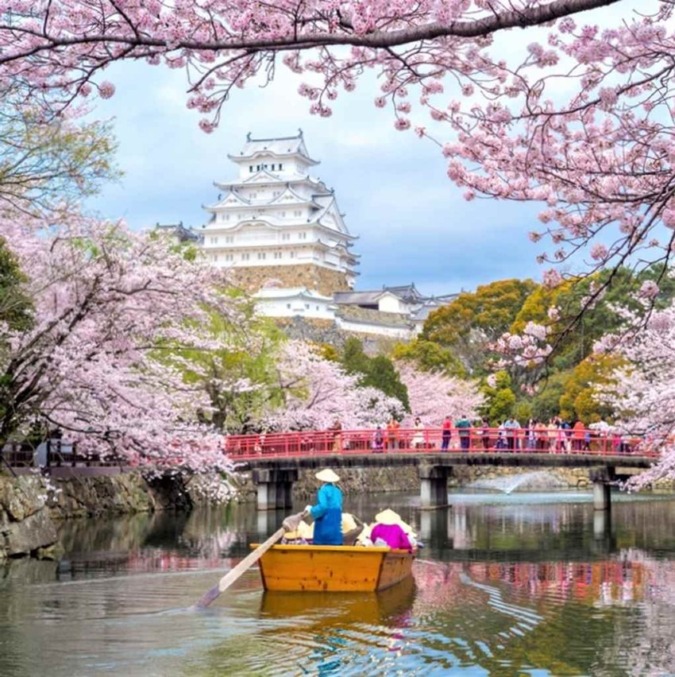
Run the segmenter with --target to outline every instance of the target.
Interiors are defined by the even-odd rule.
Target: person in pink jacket
[[[374,545],[379,545],[378,541],[388,546],[393,549],[399,549],[413,551],[413,546],[407,534],[402,525],[402,521],[399,515],[391,509],[386,509],[375,516],[375,526],[371,529],[370,538]]]

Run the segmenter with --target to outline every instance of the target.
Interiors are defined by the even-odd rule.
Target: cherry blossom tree
[[[359,387],[359,376],[347,374],[339,363],[322,358],[318,348],[301,341],[288,341],[281,349],[278,361],[278,385],[284,396],[278,407],[271,409],[262,421],[263,425],[274,430],[326,430],[337,418],[344,429],[373,428],[378,425],[385,425],[392,416],[400,418],[404,415],[404,407],[398,399],[391,397],[372,387]]]
[[[205,263],[187,260],[167,239],[130,233],[120,225],[96,222],[69,212],[58,215],[60,226],[55,232],[27,218],[0,221],[6,240],[26,278],[21,290],[31,301],[31,321],[16,328],[4,322],[0,350],[0,448],[36,419],[62,431],[65,437],[76,442],[81,453],[101,454],[131,465],[148,465],[159,468],[180,466],[194,470],[225,466],[220,437],[198,422],[198,411],[211,405],[204,389],[190,384],[166,356],[185,350],[222,350],[228,339],[202,330],[213,312],[235,320],[238,308],[223,290],[227,279]]]
[[[411,427],[414,417],[419,417],[425,425],[440,427],[445,416],[449,415],[454,421],[463,416],[475,418],[478,410],[483,402],[483,397],[473,382],[462,380],[436,372],[419,371],[409,363],[405,362],[396,364],[402,381],[407,386],[411,414],[405,422]]]
[[[424,0],[413,4],[400,0],[282,0],[272,3],[214,0],[208,3],[123,0],[0,0],[0,76],[26,87],[31,101],[52,112],[68,109],[82,97],[112,97],[116,87],[102,76],[107,65],[128,59],[187,71],[189,81],[187,105],[202,114],[201,127],[210,132],[218,122],[223,104],[234,91],[256,79],[271,80],[281,65],[306,78],[298,93],[309,100],[312,113],[327,117],[340,91],[352,91],[368,69],[380,76],[375,106],[391,108],[395,127],[434,139],[448,160],[448,174],[470,200],[477,196],[541,203],[540,226],[530,234],[535,242],[547,236],[554,248],[541,254],[540,261],[564,262],[583,248],[590,268],[644,261],[669,261],[674,241],[672,66],[674,3],[656,0],[635,3],[628,0]],[[554,284],[560,273],[548,272],[545,280]]]
[[[595,348],[599,351],[618,351],[630,361],[630,365],[614,373],[615,383],[600,391],[600,398],[613,406],[622,416],[615,424],[624,432],[644,435],[644,445],[661,451],[660,459],[650,470],[636,477],[630,486],[639,488],[662,478],[675,479],[675,303],[667,309],[653,313],[649,319],[645,330],[631,333],[627,336],[609,335],[601,340]],[[631,318],[627,316],[627,324],[631,325]]]
[[[116,179],[119,174],[113,160],[116,144],[110,122],[89,122],[61,117],[46,123],[40,117],[39,112],[33,107],[26,109],[6,98],[6,88],[0,87],[0,210],[20,211],[36,216],[49,214],[51,207],[69,201],[73,203],[96,192],[102,182]]]

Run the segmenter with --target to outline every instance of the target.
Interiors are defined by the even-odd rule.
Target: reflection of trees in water
[[[675,675],[675,648],[672,641],[675,636],[675,562],[671,560],[658,560],[639,550],[631,550],[625,554],[634,561],[639,561],[649,573],[649,579],[646,588],[646,598],[651,603],[640,605],[642,631],[635,641],[628,643],[622,641],[619,635],[612,647],[606,651],[610,655],[622,654],[625,660],[626,674],[635,675]]]
[[[515,594],[531,598],[533,603],[545,599],[546,603],[562,604],[571,599],[599,607],[625,604],[650,598],[657,587],[653,581],[662,576],[673,583],[672,600],[675,601],[675,562],[659,563],[659,572],[641,555],[635,555],[624,552],[615,558],[590,562],[502,562],[448,563],[417,561],[414,568],[415,578],[419,592],[418,601],[422,604],[429,603],[435,606],[448,600],[461,598],[464,585],[461,578],[464,574],[475,582],[496,585],[505,584]]]
[[[478,652],[482,668],[501,674],[505,666],[536,666],[556,674],[608,674],[653,675],[675,674],[675,652],[671,646],[675,632],[675,562],[655,560],[641,550],[623,550],[615,557],[595,562],[519,562],[433,563],[417,562],[414,570],[418,593],[415,601],[414,615],[430,631],[441,625],[444,635],[461,637],[465,647],[453,647],[453,651],[472,665]],[[489,645],[492,656],[485,658],[478,644]],[[520,612],[524,622],[512,623]],[[488,611],[492,597],[498,602]]]
[[[258,539],[258,515],[247,506],[234,505],[225,507],[201,508],[188,513],[168,511],[121,517],[71,520],[60,524],[60,539],[65,551],[61,569],[62,575],[93,574],[100,572],[144,571],[148,572],[191,569],[202,567],[227,567],[228,561],[223,556],[234,556],[233,563],[248,552],[248,544]],[[269,518],[275,530],[277,517],[273,512]],[[262,525],[262,534],[266,533],[267,526]]]
[[[59,524],[59,538],[66,552],[115,551],[124,551],[139,547],[161,518],[162,513],[142,513],[135,515],[120,517],[113,517],[79,518],[65,521]]]

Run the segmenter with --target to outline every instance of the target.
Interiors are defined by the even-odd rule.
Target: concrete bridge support
[[[448,477],[452,475],[452,467],[448,466],[437,466],[424,464],[419,466],[421,509],[426,510],[447,507],[448,503],[448,496],[447,481]]]
[[[595,511],[609,511],[611,508],[611,484],[616,480],[614,468],[610,466],[607,467],[595,468],[590,471],[590,477],[593,487],[593,503]]]
[[[294,482],[298,480],[299,472],[297,468],[277,468],[273,469],[261,469],[253,471],[253,480],[257,488],[257,510],[266,510],[287,509],[292,507],[292,487]]]

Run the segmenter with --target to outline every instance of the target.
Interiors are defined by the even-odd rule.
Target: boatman
[[[342,492],[336,484],[341,479],[332,469],[323,469],[314,476],[323,483],[317,494],[317,505],[308,505],[303,512],[304,515],[311,515],[314,520],[314,534],[313,541],[314,545],[343,545],[342,524],[342,509],[343,501]]]

